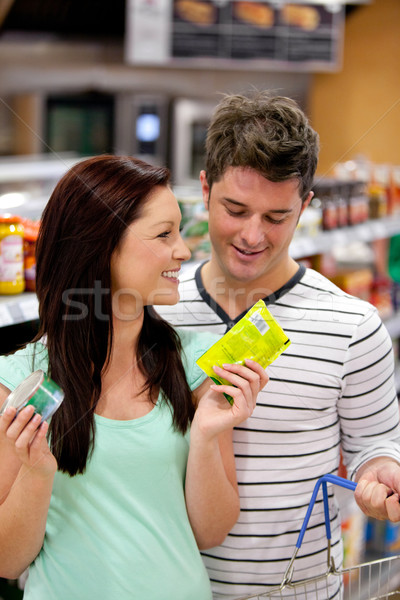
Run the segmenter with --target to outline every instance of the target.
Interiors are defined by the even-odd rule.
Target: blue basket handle
[[[319,490],[319,489],[322,484],[326,533],[328,541],[332,538],[331,537],[328,497],[327,487],[327,483],[331,483],[353,491],[356,489],[357,484],[354,482],[336,475],[330,474],[326,474],[318,479],[316,483],[312,494],[307,512],[296,543],[296,548],[299,549],[302,543],[303,539]]]

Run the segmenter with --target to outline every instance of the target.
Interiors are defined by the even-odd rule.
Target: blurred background
[[[174,189],[182,209],[185,236],[195,259],[207,258],[209,250],[207,215],[202,207],[198,174],[203,165],[204,141],[209,118],[222,93],[244,92],[251,88],[266,89],[296,99],[308,115],[321,140],[320,159],[314,188],[315,198],[301,220],[290,250],[294,258],[328,276],[345,290],[376,305],[392,337],[396,358],[396,383],[400,393],[399,339],[400,335],[400,0],[323,1],[242,0],[0,0],[0,241],[11,233],[20,237],[21,248],[12,276],[5,276],[0,266],[0,353],[9,352],[32,337],[37,328],[38,316],[34,282],[35,268],[34,246],[41,212],[55,184],[69,166],[86,156],[103,153],[130,154],[172,168]],[[400,528],[361,522],[356,508],[346,506],[343,531],[347,560],[356,562],[366,551],[390,554],[400,550]],[[0,599],[21,598],[23,583],[0,581]]]

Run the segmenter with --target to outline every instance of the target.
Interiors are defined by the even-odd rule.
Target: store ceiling
[[[120,37],[124,35],[125,15],[125,8],[126,0],[0,0],[0,33],[16,32],[49,33],[69,38],[74,37],[84,38],[97,37]],[[353,3],[346,5],[346,14],[352,13],[359,3],[368,3],[368,0],[353,0]]]

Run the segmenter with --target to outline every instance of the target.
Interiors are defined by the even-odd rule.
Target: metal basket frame
[[[337,576],[339,584],[338,589],[339,596],[335,595],[336,600],[384,600],[400,593],[400,589],[392,592],[389,588],[390,575],[392,571],[400,574],[400,555],[386,557],[350,567],[337,569],[331,554],[331,533],[327,483],[338,485],[344,488],[354,491],[357,483],[330,473],[317,479],[310,501],[296,544],[293,554],[287,567],[280,585],[265,592],[239,598],[238,600],[244,600],[268,598],[277,600],[286,598],[285,590],[290,589],[293,593],[292,600],[329,600],[329,583]],[[302,543],[317,496],[322,486],[326,536],[327,540],[327,571],[323,574],[293,582],[294,565],[297,555]],[[346,588],[343,584],[344,577],[349,581]]]

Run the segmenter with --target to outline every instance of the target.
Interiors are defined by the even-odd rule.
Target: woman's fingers
[[[216,435],[239,424],[251,416],[256,405],[258,393],[264,386],[268,380],[266,372],[259,364],[249,360],[247,365],[237,364],[227,364],[220,367],[215,365],[214,370],[219,379],[223,379],[224,383],[220,385],[210,385],[211,394],[207,393],[200,399],[196,413],[196,422],[201,424],[200,427],[210,435]],[[224,398],[223,394],[232,397],[233,403],[231,404]]]
[[[15,417],[17,412],[15,407],[7,407],[7,408],[2,415],[0,419],[0,433],[5,433]]]
[[[20,435],[24,428],[25,428],[32,418],[34,413],[34,408],[32,405],[28,405],[19,412],[11,423],[7,429],[7,438],[15,442]]]
[[[250,359],[245,359],[245,365],[259,376],[258,388],[257,393],[263,389],[267,383],[269,379],[268,375],[265,369],[257,362]]]
[[[268,376],[263,368],[257,363],[250,360],[246,360],[246,365],[236,364],[225,364],[221,367],[215,366],[214,369],[217,375],[222,377],[242,393],[248,406],[253,410],[256,404],[257,396],[260,390],[264,387],[268,380]],[[234,397],[238,398],[238,394],[231,388],[225,389],[224,387],[224,392]]]
[[[22,410],[17,415],[11,422],[6,431],[6,438],[15,445],[15,450],[21,459],[26,459],[27,455],[29,455],[33,443],[35,442],[35,447],[40,444],[43,437],[40,427],[41,423],[41,414],[34,414],[34,406],[28,405]]]
[[[41,417],[39,414],[35,414],[30,420],[24,428],[18,437],[15,442],[15,446],[18,451],[27,451],[34,437],[41,422]]]

